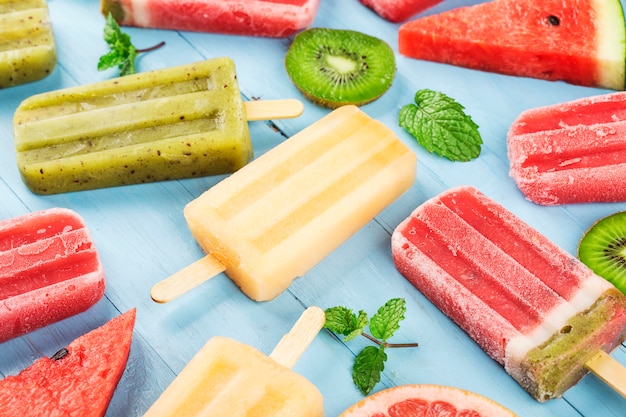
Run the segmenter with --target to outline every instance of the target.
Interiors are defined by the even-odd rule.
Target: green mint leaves
[[[101,71],[117,66],[120,72],[120,76],[130,75],[136,73],[135,62],[138,53],[151,51],[164,45],[164,41],[150,48],[138,50],[133,46],[130,36],[122,31],[112,15],[108,13],[105,24],[103,34],[105,42],[108,44],[110,51],[106,54],[100,57],[97,68]]]
[[[326,321],[324,327],[337,334],[345,336],[343,340],[347,342],[362,334],[378,346],[367,346],[356,356],[352,375],[354,383],[364,395],[370,393],[376,384],[380,381],[380,377],[387,359],[386,349],[393,347],[410,347],[417,346],[417,343],[401,344],[393,344],[386,342],[398,329],[406,311],[405,300],[400,298],[393,298],[386,303],[368,320],[367,312],[361,311],[357,314],[346,307],[340,306],[329,308],[325,310]],[[370,334],[364,333],[369,321]]]
[[[122,76],[136,73],[134,62],[137,54],[136,49],[132,44],[130,36],[122,31],[117,23],[110,13],[108,13],[103,33],[105,42],[109,45],[110,51],[106,54],[100,57],[98,64],[98,70],[101,71],[117,66]]]
[[[468,161],[475,158],[480,154],[482,139],[478,130],[478,126],[464,111],[464,107],[448,96],[440,92],[424,89],[417,92],[414,99],[415,103],[406,105],[399,112],[399,125],[405,129],[417,139],[418,143],[430,152],[447,158],[453,161]]]

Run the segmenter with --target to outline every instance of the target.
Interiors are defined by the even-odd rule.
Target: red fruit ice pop
[[[561,396],[564,391],[575,384],[590,370],[626,397],[626,369],[606,353],[620,345],[626,339],[626,297],[610,283],[594,273],[577,259],[557,246],[502,206],[472,187],[465,186],[449,190],[425,202],[397,227],[392,236],[392,252],[398,270],[443,312],[463,329],[525,389],[539,401]]]
[[[105,287],[105,274],[94,244],[82,218],[69,209],[52,208],[5,220],[0,221],[0,342],[4,341],[79,313],[93,305],[103,296]]]
[[[106,15],[110,12],[120,25],[166,29],[267,37],[286,37],[310,26],[316,15],[320,0],[162,0],[101,0],[101,12]]]
[[[545,205],[597,202],[615,202],[626,201],[626,92],[620,92],[583,98],[558,104],[530,109],[522,112],[509,128],[507,141],[511,176],[527,199],[538,204]]]

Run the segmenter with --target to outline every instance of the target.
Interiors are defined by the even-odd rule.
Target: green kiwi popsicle
[[[14,116],[14,135],[17,162],[24,182],[36,194],[50,194],[131,184],[231,173],[245,165],[254,156],[247,121],[259,118],[242,102],[233,60],[223,57],[171,68],[131,75],[87,85],[32,96],[21,103]],[[302,103],[290,100],[284,110],[293,114],[275,114],[274,117],[293,117],[302,113]],[[256,105],[269,102],[250,102]]]
[[[0,0],[0,89],[38,80],[43,78],[50,74],[56,65],[57,57],[54,38],[49,16],[46,0]]]

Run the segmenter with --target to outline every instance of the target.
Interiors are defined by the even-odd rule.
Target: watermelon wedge
[[[15,417],[88,416],[92,417],[104,416],[115,389],[125,369],[130,349],[135,319],[136,310],[132,309],[94,330],[78,338],[51,358],[45,357],[38,360],[31,366],[15,376],[9,376],[0,381],[0,414],[4,417]]]
[[[443,0],[360,0],[361,3],[371,9],[381,17],[391,22],[402,22],[419,13],[441,2]]]
[[[623,9],[619,0],[572,0],[567,2],[560,0],[496,0],[489,2],[455,9],[407,22],[399,28],[399,52],[408,57],[510,75],[536,78],[555,81],[559,80],[578,85],[623,90],[625,81],[625,50],[626,34]]]

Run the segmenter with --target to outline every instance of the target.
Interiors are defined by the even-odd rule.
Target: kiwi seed
[[[396,73],[395,57],[392,49],[385,41],[356,31],[320,28],[312,28],[297,34],[289,48],[285,60],[286,71],[293,82],[306,98],[319,105],[330,108],[351,104],[359,106],[375,100],[388,90],[392,83]]]
[[[596,222],[585,234],[579,243],[578,254],[580,260],[596,273],[606,279],[621,291],[626,294],[626,212],[619,212],[602,219]]]

